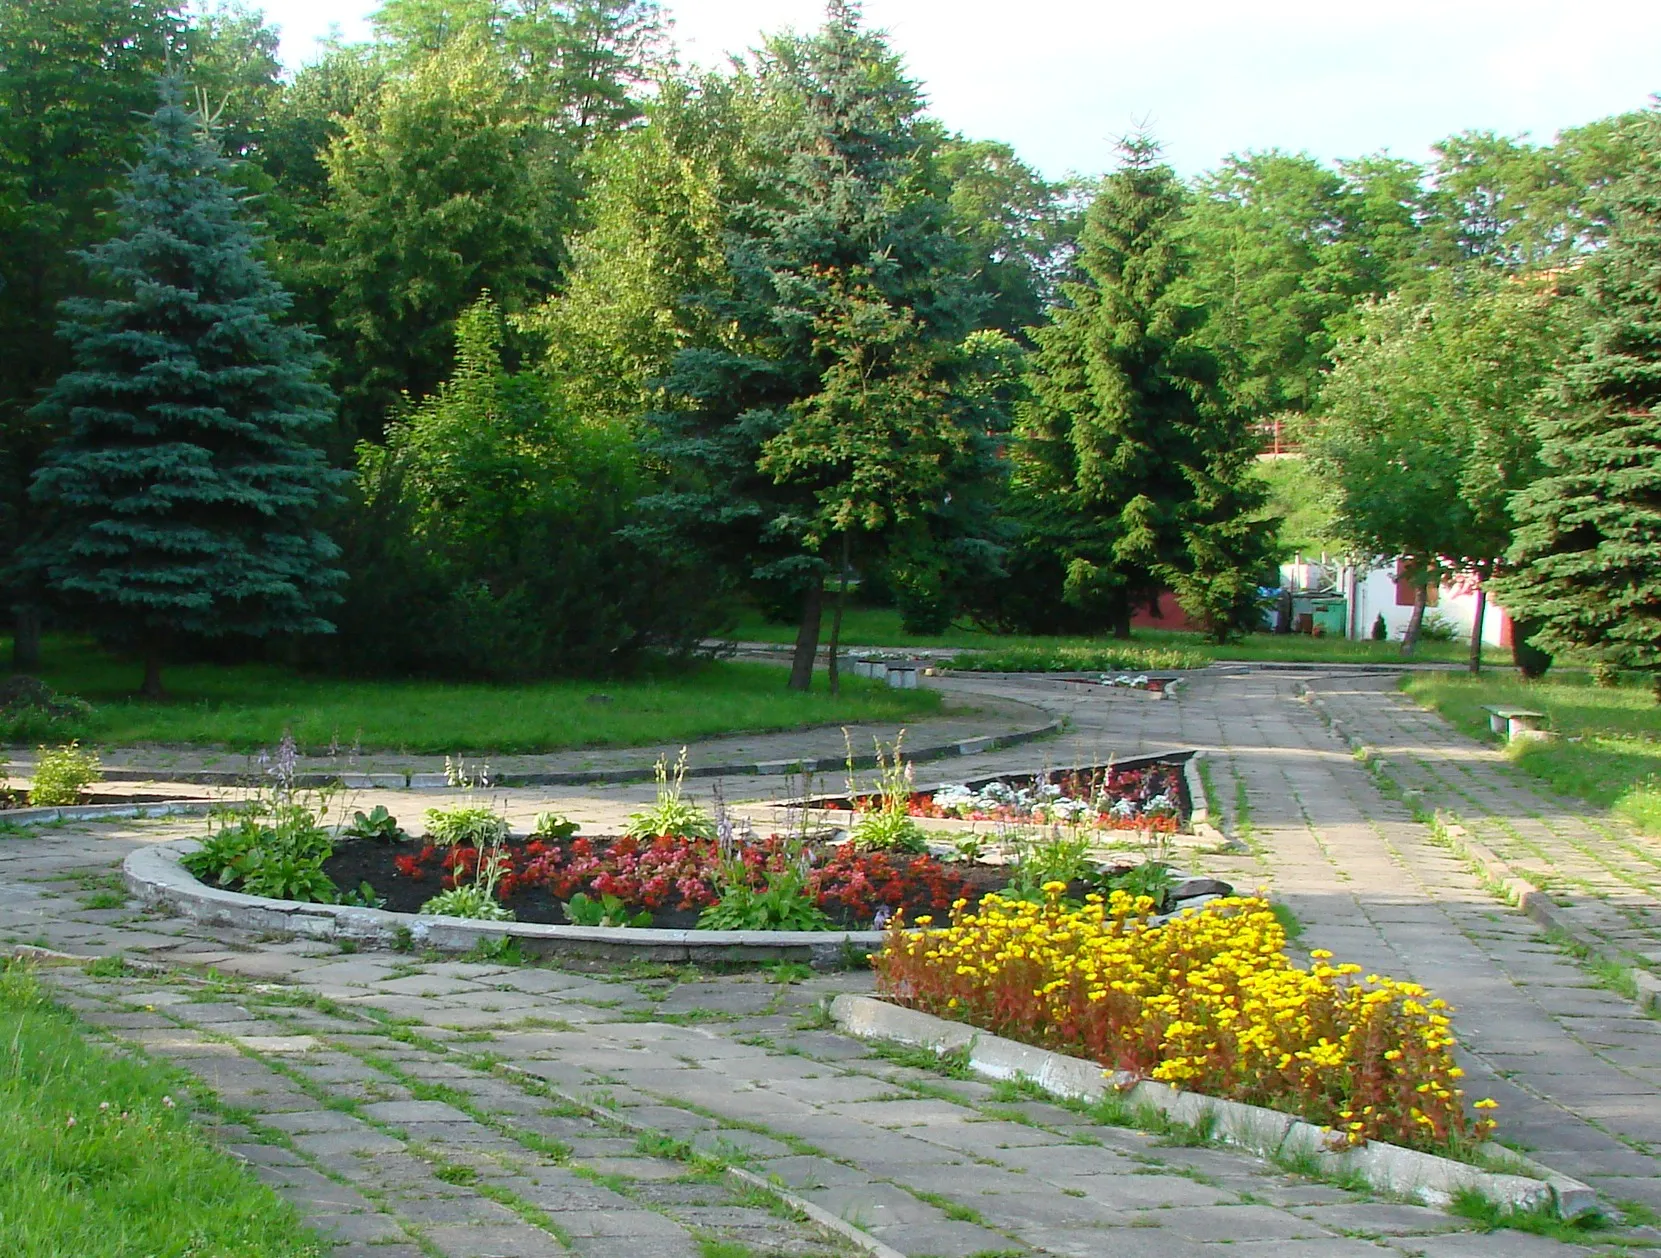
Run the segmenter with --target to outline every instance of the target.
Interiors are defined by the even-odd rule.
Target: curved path
[[[670,1256],[851,1253],[861,1237],[868,1252],[949,1258],[1030,1253],[1089,1256],[1392,1255],[1531,1257],[1661,1243],[1649,1221],[1661,1203],[1661,1029],[1486,890],[1324,725],[1286,671],[1208,670],[1175,703],[1027,678],[952,678],[939,683],[963,700],[1018,701],[1067,718],[1066,731],[1042,744],[963,758],[924,777],[967,777],[1189,746],[1209,748],[1214,799],[1250,850],[1204,858],[1206,867],[1244,886],[1271,886],[1305,923],[1304,943],[1431,986],[1455,1003],[1473,1093],[1497,1096],[1504,1134],[1556,1168],[1594,1183],[1627,1224],[1571,1243],[1512,1231],[1477,1233],[1450,1216],[1304,1181],[1249,1156],[1172,1144],[980,1083],[917,1070],[826,1029],[816,1009],[825,994],[869,986],[865,976],[723,975],[651,968],[593,973],[382,954],[346,955],[313,943],[204,936],[180,921],[136,917],[111,883],[111,871],[132,845],[176,837],[200,822],[121,822],[0,838],[0,937],[82,955],[123,954],[171,964],[157,973],[97,977],[66,966],[43,971],[90,1020],[197,1075],[233,1111],[218,1132],[357,1258],[558,1254]],[[1438,774],[1458,784],[1463,819],[1530,817],[1534,858],[1567,870],[1603,851],[1572,825],[1568,802],[1542,796],[1500,759],[1409,708],[1375,677],[1303,677],[1368,742],[1414,749],[1389,758],[1424,775],[1411,785],[1435,805]],[[522,789],[502,796],[516,817],[557,804],[595,827],[612,824],[651,789],[637,785],[572,793]],[[776,1203],[723,1165],[787,1186],[796,1201],[854,1225],[853,1239]],[[726,782],[727,797],[781,798],[792,786],[783,776]],[[1640,936],[1655,901],[1624,880],[1620,920]],[[372,793],[406,815],[430,803],[422,792]],[[1656,846],[1620,833],[1621,861],[1649,859]]]

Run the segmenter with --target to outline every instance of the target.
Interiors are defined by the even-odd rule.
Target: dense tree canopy
[[[136,161],[157,77],[170,68],[221,151],[211,178],[265,225],[248,247],[274,293],[267,348],[284,340],[307,375],[313,326],[336,401],[305,405],[304,444],[357,484],[325,516],[350,576],[338,636],[318,660],[442,673],[613,668],[651,645],[680,649],[740,604],[799,625],[794,685],[809,681],[827,591],[894,603],[911,630],[943,630],[956,616],[1037,631],[1126,632],[1132,611],[1170,592],[1218,637],[1252,626],[1278,544],[1255,459],[1268,431],[1305,438],[1314,457],[1276,466],[1277,500],[1302,521],[1335,503],[1346,549],[1363,561],[1404,556],[1423,575],[1461,569],[1535,607],[1573,553],[1614,572],[1609,545],[1562,525],[1563,502],[1592,496],[1615,512],[1637,472],[1597,461],[1648,439],[1610,383],[1639,356],[1611,328],[1641,306],[1642,282],[1616,280],[1641,257],[1655,111],[1584,122],[1549,141],[1470,130],[1444,139],[1425,164],[1374,153],[1332,163],[1284,150],[1236,153],[1184,180],[1138,141],[1108,178],[1048,179],[1005,143],[950,132],[853,0],[832,0],[820,31],[769,38],[755,54],[716,69],[683,70],[655,0],[384,0],[366,43],[332,43],[285,75],[274,29],[244,0],[0,0],[0,574],[25,666],[40,622],[100,629],[99,615],[36,561],[52,532],[29,488],[43,461],[128,457],[113,429],[82,426],[69,399],[90,371],[52,331],[66,298],[85,354],[121,285],[102,246],[134,225],[112,209]],[[1641,581],[1608,613],[1553,611],[1549,640],[1643,664]],[[447,643],[372,646],[400,598]],[[1596,332],[1575,357],[1587,301]]]

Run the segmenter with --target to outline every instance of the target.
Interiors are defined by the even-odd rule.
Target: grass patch
[[[1405,692],[1475,738],[1492,739],[1483,705],[1508,705],[1546,712],[1557,738],[1551,741],[1520,740],[1506,747],[1510,760],[1561,793],[1580,797],[1623,816],[1646,834],[1661,835],[1661,709],[1649,688],[1630,684],[1615,688],[1596,687],[1585,674],[1554,672],[1538,682],[1501,674],[1483,676],[1414,674],[1404,679]]]
[[[1602,1215],[1594,1212],[1570,1221],[1562,1220],[1550,1205],[1527,1211],[1512,1209],[1500,1205],[1471,1189],[1458,1191],[1447,1208],[1449,1214],[1469,1221],[1486,1233],[1503,1228],[1549,1237],[1570,1244],[1583,1243],[1588,1235],[1606,1230],[1610,1224]]]
[[[240,1258],[315,1258],[323,1252],[318,1240],[302,1228],[296,1212],[233,1160],[211,1147],[167,1098],[166,1085],[152,1065],[139,1059],[113,1057],[90,1044],[74,1018],[45,999],[33,977],[20,966],[0,970],[0,1253],[19,1258],[115,1258],[138,1254],[209,1254]]]
[[[1076,653],[1066,658],[1086,658],[1086,653],[1123,652],[1124,665],[1056,664],[1056,668],[1092,670],[1195,668],[1211,661],[1246,661],[1344,663],[1401,663],[1399,642],[1350,641],[1339,638],[1256,633],[1228,646],[1211,645],[1197,632],[1137,628],[1127,642],[1108,637],[999,635],[971,625],[955,625],[942,634],[911,634],[902,629],[899,613],[891,608],[847,608],[841,641],[857,647],[910,647],[998,653],[1021,651]],[[753,612],[743,615],[728,636],[737,640],[783,644],[794,642],[796,626],[772,624]],[[1468,656],[1468,643],[1421,643],[1414,658],[1420,661],[1463,662]],[[1485,657],[1495,663],[1509,662],[1509,649],[1489,648]],[[1189,663],[1160,662],[1180,657]],[[823,627],[828,634],[829,611]]]
[[[53,688],[91,700],[95,710],[72,733],[105,745],[139,744],[208,745],[245,753],[274,746],[289,729],[304,752],[392,750],[412,754],[525,754],[579,747],[624,746],[692,740],[728,733],[801,728],[816,725],[905,719],[937,711],[940,697],[930,690],[899,690],[865,678],[844,678],[842,695],[829,697],[821,669],[811,693],[788,692],[784,670],[767,664],[717,660],[608,680],[554,679],[507,685],[398,680],[364,681],[309,673],[271,664],[176,665],[167,669],[168,700],[157,702],[136,697],[137,666],[79,641],[52,638],[44,646],[42,676]]]

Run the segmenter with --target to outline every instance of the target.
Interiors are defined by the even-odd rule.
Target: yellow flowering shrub
[[[1266,900],[1227,898],[1154,926],[1152,900],[1116,892],[1075,907],[1061,903],[1064,884],[1050,883],[1043,905],[989,895],[973,913],[959,900],[947,928],[906,931],[894,926],[875,961],[881,993],[903,1004],[973,1024],[1010,1038],[1092,1058],[1103,1065],[1211,1095],[1279,1108],[1332,1128],[1356,1144],[1374,1138],[1432,1150],[1481,1139],[1493,1129],[1493,1120],[1465,1113],[1447,1006],[1419,985],[1363,974],[1356,965],[1331,965],[1331,954],[1315,950],[1311,968],[1300,968],[1287,956],[1285,935]]]

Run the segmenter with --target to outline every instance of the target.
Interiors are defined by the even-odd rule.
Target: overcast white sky
[[[1661,3],[1649,0],[1083,0],[866,0],[867,19],[888,31],[944,123],[973,137],[1005,140],[1050,177],[1109,167],[1112,140],[1145,118],[1184,174],[1211,166],[1229,152],[1276,146],[1329,159],[1387,149],[1398,156],[1423,158],[1433,142],[1455,131],[1477,128],[1549,139],[1561,128],[1643,105],[1661,86]],[[817,25],[822,0],[664,0],[684,59],[708,64],[755,44],[759,31]],[[284,58],[292,67],[308,59],[333,24],[349,39],[365,37],[377,0],[264,0],[262,7],[284,33]]]

